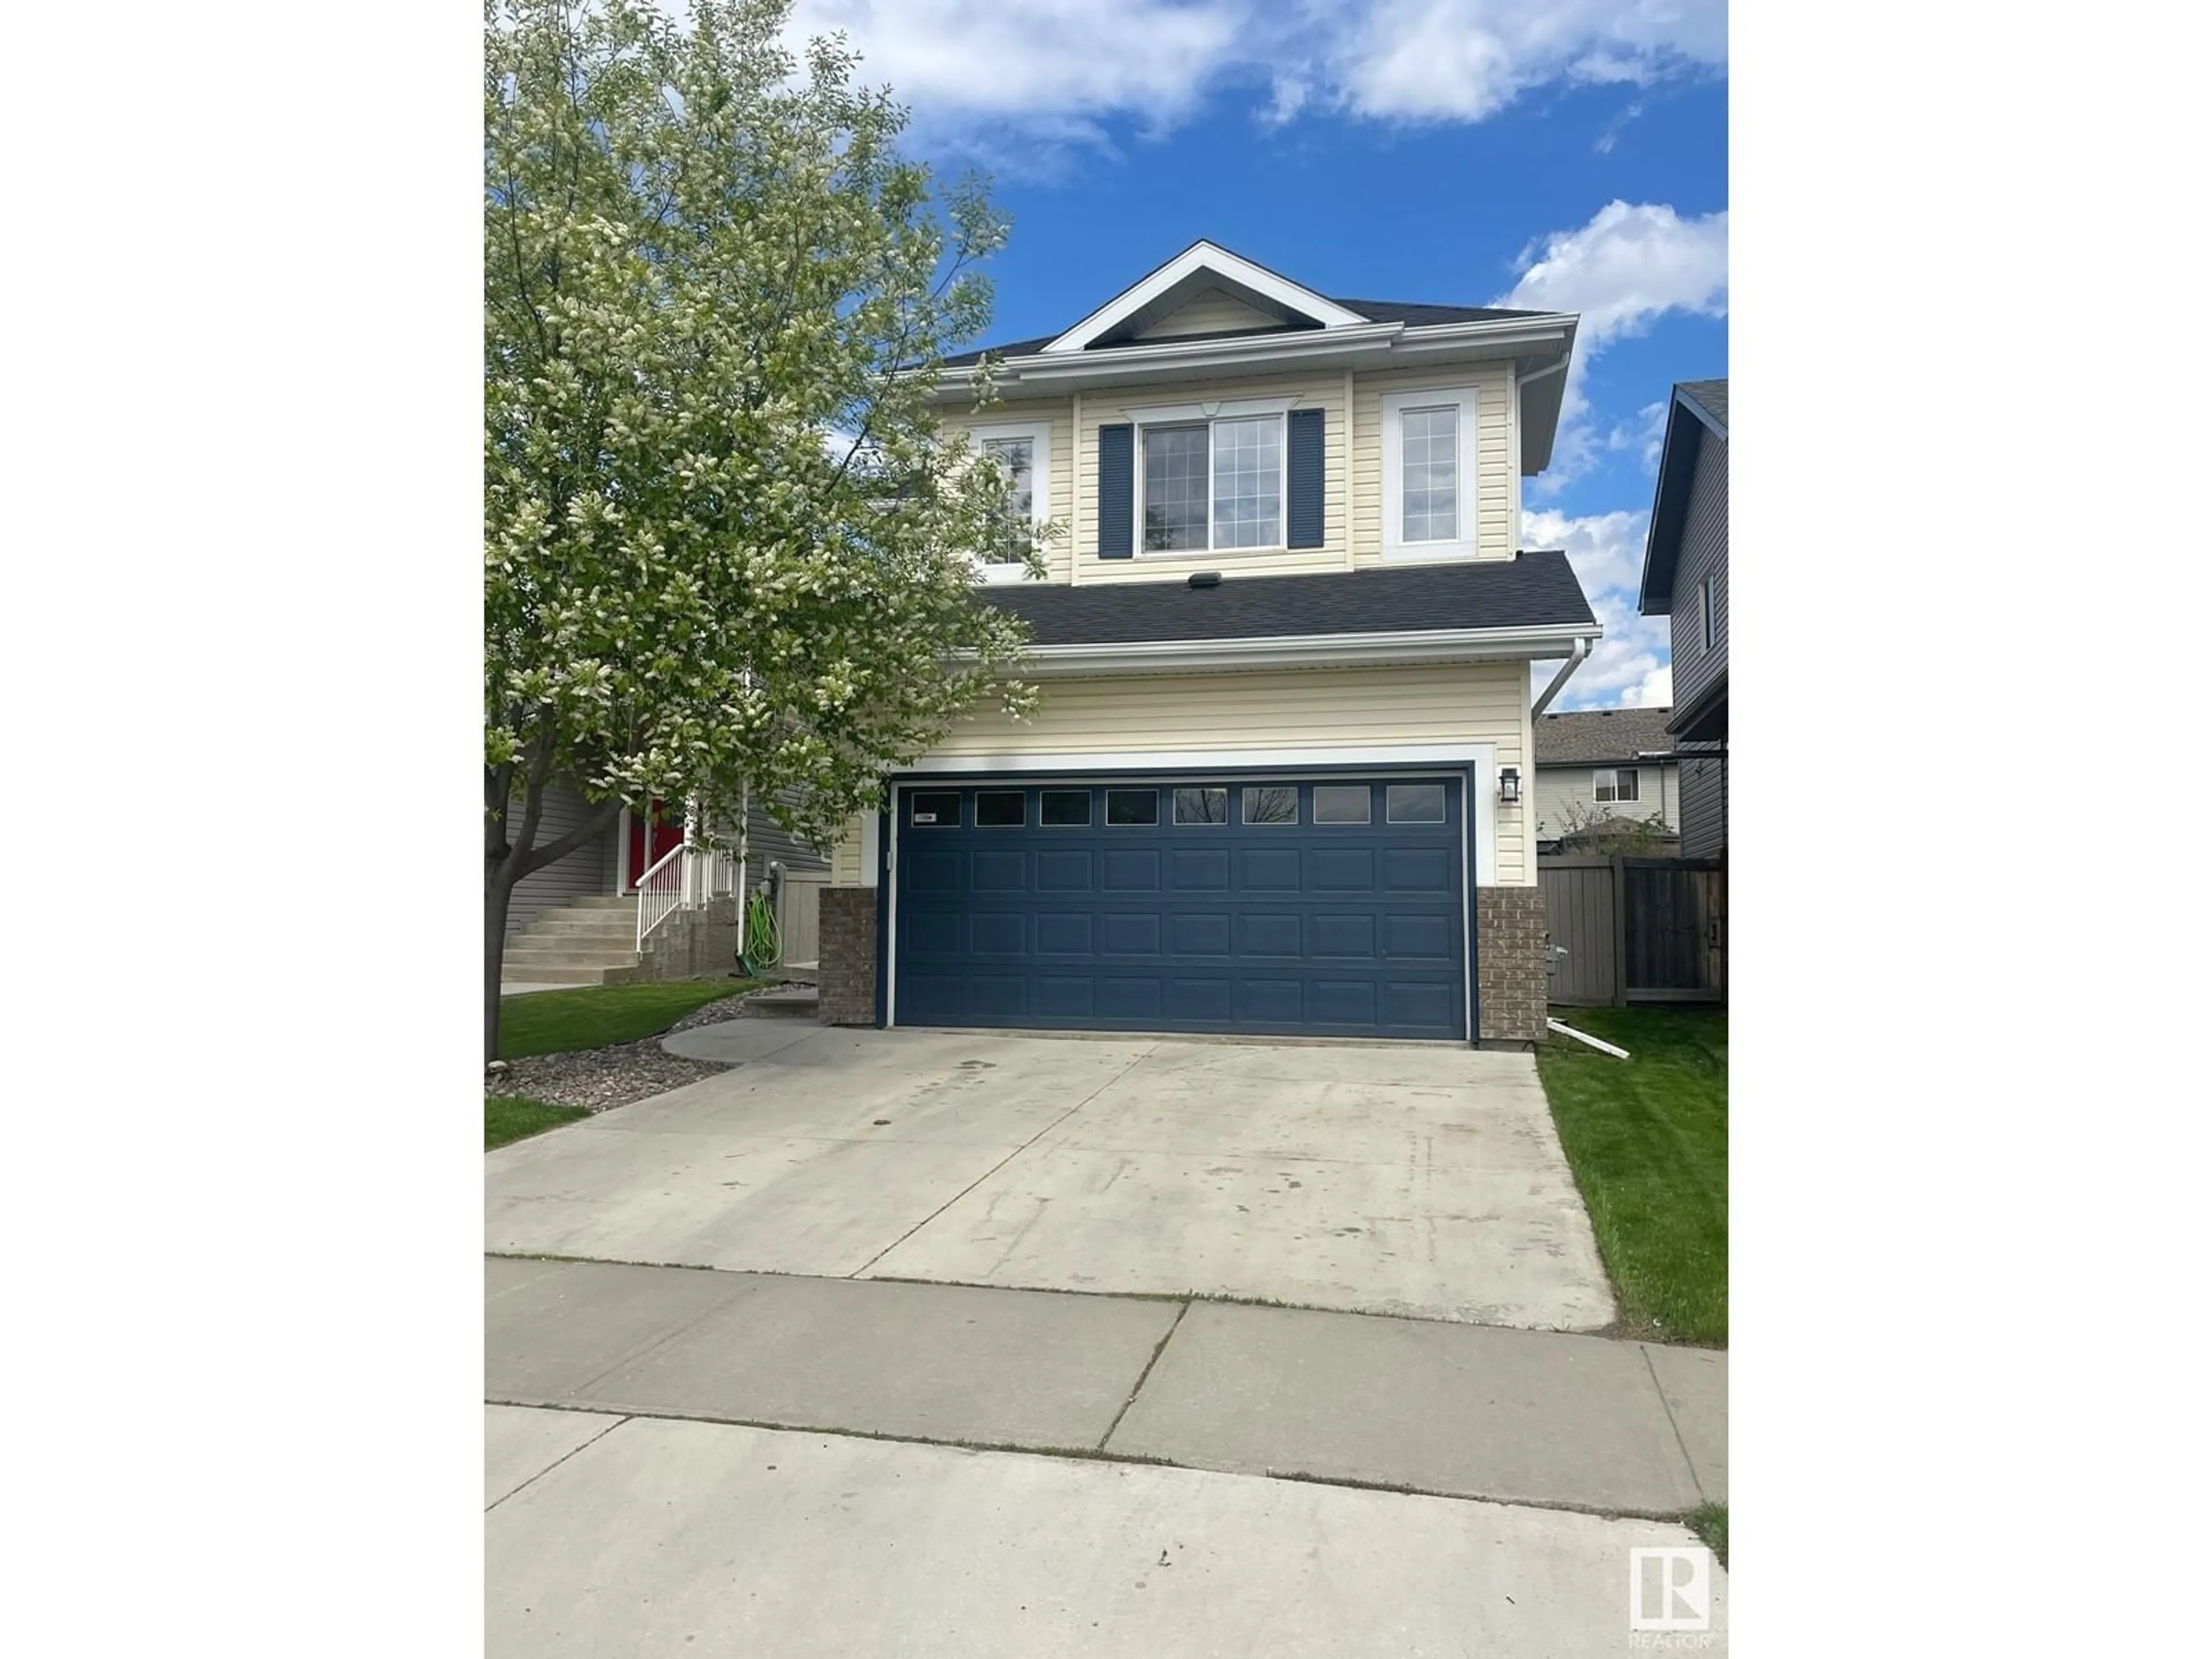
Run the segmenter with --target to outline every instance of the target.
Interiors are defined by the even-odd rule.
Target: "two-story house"
[[[885,810],[854,819],[835,851],[822,910],[822,1018],[847,1024],[1534,1041],[1545,1030],[1545,921],[1528,789],[1532,718],[1601,633],[1564,554],[1516,547],[1522,479],[1548,464],[1577,323],[1573,315],[1331,298],[1207,242],[1198,242],[1057,334],[996,349],[998,401],[975,410],[968,358],[947,362],[937,391],[951,428],[1013,471],[1036,518],[1062,526],[1041,581],[1015,566],[979,572],[979,596],[1027,619],[1042,709],[1024,722],[979,709],[889,784]],[[1543,699],[1531,699],[1531,661],[1564,660]]]
[[[1673,710],[1666,727],[1681,756],[1681,853],[1692,858],[1723,855],[1727,843],[1728,634],[1728,381],[1722,379],[1679,383],[1672,390],[1638,599],[1642,614],[1670,616]]]
[[[1679,834],[1680,825],[1680,767],[1671,755],[1674,742],[1667,727],[1671,711],[1664,708],[1632,708],[1543,714],[1534,730],[1534,811],[1540,853],[1551,853],[1561,837],[1611,820],[1655,821]]]

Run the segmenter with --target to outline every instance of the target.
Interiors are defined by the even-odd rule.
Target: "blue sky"
[[[1513,304],[1580,312],[1584,318],[1554,467],[1524,485],[1523,545],[1565,547],[1607,629],[1607,641],[1570,684],[1562,708],[1667,701],[1666,622],[1637,617],[1633,592],[1652,488],[1658,417],[1673,381],[1726,374],[1727,110],[1724,6],[1698,0],[1378,0],[1355,7],[1303,0],[799,0],[795,30],[844,29],[864,56],[863,79],[889,84],[914,112],[911,147],[941,167],[982,167],[1014,226],[1010,246],[990,264],[999,296],[990,340],[1024,338],[1063,328],[1195,239],[1206,236],[1328,295],[1415,301]]]

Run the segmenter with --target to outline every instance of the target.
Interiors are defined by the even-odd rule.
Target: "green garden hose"
[[[781,946],[774,908],[765,884],[753,893],[746,910],[744,933],[745,944],[740,956],[740,966],[749,976],[760,977],[780,964]]]

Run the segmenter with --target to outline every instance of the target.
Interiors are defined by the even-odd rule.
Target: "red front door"
[[[625,888],[634,889],[641,878],[662,858],[682,843],[684,836],[683,811],[657,799],[652,804],[651,822],[634,812],[630,816],[624,880]]]

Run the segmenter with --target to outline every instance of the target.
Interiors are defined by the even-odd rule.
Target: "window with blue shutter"
[[[1287,547],[1294,549],[1323,546],[1325,412],[1321,409],[1293,410],[1288,415]]]
[[[1130,558],[1133,553],[1133,427],[1130,423],[1103,425],[1099,430],[1097,516],[1098,530],[1098,556],[1103,558]]]

